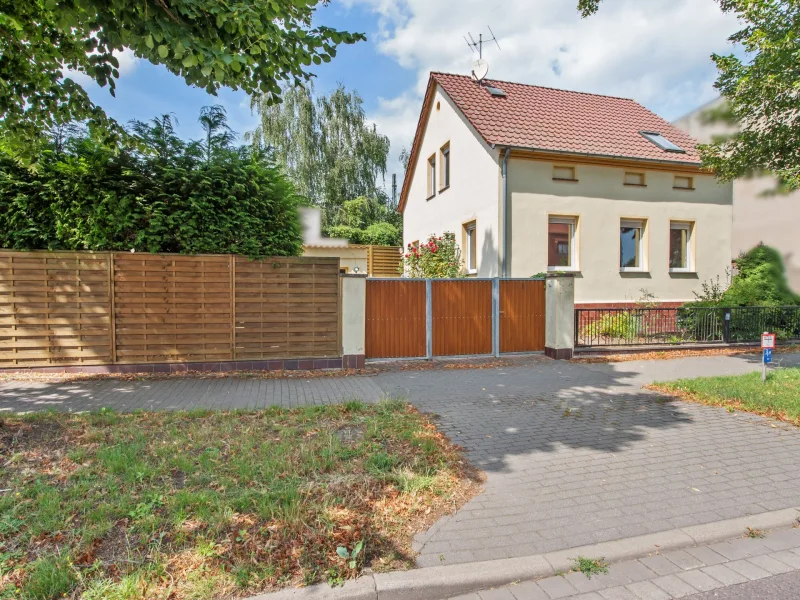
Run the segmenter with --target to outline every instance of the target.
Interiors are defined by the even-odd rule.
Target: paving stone
[[[763,555],[750,558],[749,561],[750,562],[774,575],[790,572],[794,569],[786,564],[768,555]]]
[[[671,598],[671,596],[661,588],[650,581],[643,581],[630,584],[625,587],[637,600],[667,600]]]
[[[685,551],[696,558],[705,565],[714,565],[726,562],[726,558],[710,549],[708,546],[701,546],[700,547],[688,548]]]
[[[706,565],[696,557],[683,550],[677,550],[665,552],[662,556],[682,569],[687,570],[699,568]]]
[[[550,597],[534,582],[525,582],[518,585],[514,585],[509,588],[516,600],[549,600]]]
[[[479,592],[479,596],[481,600],[515,600],[515,598],[511,591],[507,588],[502,588],[500,589],[490,590]]]
[[[639,559],[639,562],[644,566],[660,576],[663,576],[679,572],[683,569],[667,559],[662,555],[654,555]]]
[[[789,566],[793,569],[800,569],[800,555],[799,555],[787,550],[782,550],[784,551],[775,552],[769,555],[768,556],[777,560]]]
[[[727,567],[746,577],[750,580],[755,580],[764,578],[770,576],[770,573],[746,559],[742,559],[726,563]]]
[[[702,568],[701,571],[709,575],[721,583],[727,586],[739,584],[748,581],[748,578],[741,574],[729,568],[723,564]]]
[[[609,588],[605,590],[601,590],[597,593],[605,600],[639,600],[641,599],[628,589],[618,585],[617,587]]]
[[[723,586],[723,584],[702,571],[698,569],[696,570],[686,571],[682,573],[678,573],[676,576],[691,586],[700,591],[709,591]]]
[[[610,568],[610,572],[615,575],[623,576],[631,582],[636,582],[656,577],[656,573],[637,560],[632,560],[614,564]]]
[[[680,598],[697,593],[698,590],[691,585],[680,578],[676,575],[667,575],[653,580],[652,583],[668,593],[671,598]]]
[[[578,592],[565,578],[556,576],[544,579],[537,582],[540,588],[553,600],[578,594]]]

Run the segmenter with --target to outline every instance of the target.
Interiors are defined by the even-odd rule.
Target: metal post
[[[499,278],[494,278],[492,281],[492,344],[493,354],[496,358],[500,358],[500,282]]]
[[[426,358],[430,361],[432,358],[433,349],[432,326],[432,283],[431,279],[425,279],[426,287]]]
[[[728,309],[724,309],[723,324],[723,343],[730,343],[731,339],[730,331],[731,317],[731,309],[727,308]]]

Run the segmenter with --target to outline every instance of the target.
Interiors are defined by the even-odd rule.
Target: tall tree
[[[732,42],[741,45],[746,53],[743,59],[732,54],[711,56],[720,73],[715,86],[727,100],[731,118],[739,125],[738,132],[729,138],[699,147],[704,164],[714,169],[720,180],[731,180],[757,171],[769,171],[778,177],[783,190],[800,189],[800,60],[800,0],[717,0],[723,12],[735,14],[745,27],[728,38]],[[597,11],[601,0],[579,0],[578,7],[583,15],[587,16]]]
[[[204,149],[206,156],[206,161],[210,164],[213,154],[219,149],[228,148],[236,138],[236,134],[228,124],[226,110],[222,105],[202,106],[198,120],[205,133]]]
[[[378,186],[378,179],[385,176],[390,141],[366,121],[362,98],[354,91],[347,91],[341,84],[329,95],[314,96],[313,86],[288,88],[283,95],[284,100],[280,105],[271,104],[265,96],[254,97],[250,106],[260,114],[262,124],[248,137],[255,142],[273,148],[279,161],[286,165],[287,171],[300,193],[312,203],[322,207],[326,226],[333,222],[334,216],[346,201],[362,196],[370,198],[386,198]]]
[[[64,70],[81,72],[114,94],[115,82],[119,75],[119,63],[114,53],[129,47],[136,56],[163,66],[189,83],[213,94],[222,86],[261,94],[266,104],[280,100],[281,82],[301,83],[313,76],[308,67],[332,60],[340,43],[351,44],[366,37],[311,24],[315,8],[329,0],[226,0],[153,0],[6,0],[0,4],[0,127],[7,145],[20,152],[34,153],[33,144],[40,141],[42,132],[71,121],[88,119],[91,125],[109,125],[118,130],[75,80],[64,74]]]

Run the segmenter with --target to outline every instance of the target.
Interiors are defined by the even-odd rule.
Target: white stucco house
[[[726,278],[731,256],[732,185],[718,183],[712,174],[702,169],[694,139],[632,100],[493,80],[478,82],[467,76],[431,73],[398,206],[403,213],[405,246],[425,241],[430,234],[457,233],[468,275],[484,277],[527,277],[546,271],[568,271],[575,274],[576,303],[583,306],[620,306],[637,301],[645,290],[665,305],[692,300],[703,279]]]

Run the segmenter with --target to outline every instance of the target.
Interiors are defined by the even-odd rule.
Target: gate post
[[[426,358],[430,361],[432,358],[433,347],[432,324],[432,279],[425,279],[426,287]]]
[[[342,335],[341,342],[342,368],[364,368],[365,354],[366,324],[366,274],[342,274],[341,279],[341,311]]]
[[[492,350],[494,357],[499,358],[500,354],[500,282],[499,278],[493,278],[492,283]]]
[[[546,337],[545,352],[546,356],[559,360],[572,358],[574,349],[575,326],[574,287],[574,276],[570,274],[546,275]]]

